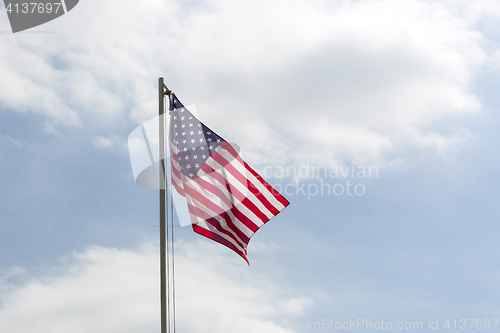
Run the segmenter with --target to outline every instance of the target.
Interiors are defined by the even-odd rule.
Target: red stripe
[[[179,177],[178,176],[179,180],[178,180],[174,178],[176,176],[174,173],[171,178],[172,178],[172,183],[179,194],[185,197],[185,192],[183,188],[181,178]],[[174,168],[171,169],[174,170]]]
[[[211,218],[205,221],[205,222],[209,224],[213,227],[219,232],[228,236],[238,245],[242,248],[245,249],[248,243],[244,243],[244,241],[233,234],[233,233],[226,229],[222,227],[221,223],[215,218]],[[230,227],[231,231],[233,230]]]
[[[230,229],[236,233],[241,240],[247,244],[249,239],[233,222],[228,214],[220,207],[212,203],[210,206],[208,206],[202,203],[196,198],[202,195],[192,188],[188,186],[188,194],[192,199],[196,200],[196,203],[193,203],[194,206],[192,210],[193,214],[207,221],[214,218],[214,216],[211,216],[205,212],[201,209],[196,206],[198,202],[206,207],[216,214],[220,217],[225,219],[227,224]],[[239,218],[240,222],[249,228],[253,233],[259,228],[252,222],[247,218],[249,222],[245,223]],[[237,214],[243,218],[244,215],[232,205],[230,205],[230,210],[236,218]],[[247,226],[250,222],[251,226]],[[192,195],[194,191],[195,196]]]
[[[266,187],[273,196],[285,207],[289,205],[289,201],[270,185],[258,174],[245,162],[243,161],[244,165],[249,172],[250,172],[259,180],[262,185]]]
[[[240,197],[247,198],[233,186],[231,189],[226,178],[221,175],[212,168],[205,163],[202,167],[203,171],[210,174],[210,178],[211,177],[219,181],[224,187],[224,183],[225,184],[229,192],[234,195],[233,190],[237,191],[237,192]],[[259,227],[249,218],[235,207],[233,202],[231,210],[239,220],[251,230],[255,232]],[[235,197],[239,200],[249,209],[253,212],[256,210],[263,215],[264,218],[259,217],[262,222],[265,223],[269,220],[249,199],[244,200],[240,200],[236,195]],[[251,209],[246,203],[252,204],[256,208]]]
[[[199,177],[195,177],[194,182],[195,182],[202,187],[202,188],[207,190],[218,197],[229,207],[233,206],[232,205],[231,199],[219,188],[215,186],[209,182]]]
[[[174,160],[178,163],[179,163],[178,154],[174,151],[172,147],[171,148],[171,155],[173,159]]]
[[[172,163],[171,166],[172,164],[172,172],[180,181],[182,178],[182,177],[179,169]]]
[[[224,182],[220,185],[224,186],[225,185],[229,193],[241,202],[246,207],[253,212],[257,212],[256,214],[259,219],[266,223],[269,219],[254,203],[239,191],[235,186],[231,186],[228,180],[218,173],[213,169],[208,166],[204,169],[210,168],[214,172],[211,172],[207,175],[216,179],[220,182]],[[230,207],[234,205],[234,201]],[[278,213],[273,213],[274,216]]]
[[[223,212],[225,213],[218,215],[222,218],[224,218],[229,228],[235,232],[241,240],[243,243],[248,244],[249,241],[251,236],[249,237],[244,233],[236,226],[227,212]],[[188,208],[190,212],[194,215],[206,220],[213,218],[212,216],[208,216],[208,214],[196,207],[188,203]],[[259,228],[256,228],[255,231],[252,231],[252,236],[253,234]],[[192,223],[195,224],[197,223]]]
[[[225,235],[229,237],[237,244],[242,248],[245,249],[247,244],[245,243],[240,239],[235,236],[229,231],[223,228],[219,222],[215,218],[211,218],[204,221],[215,229],[220,233]],[[193,226],[198,225],[196,226],[201,226],[198,224],[193,224]],[[231,243],[226,239],[224,238],[226,242]],[[215,234],[215,233],[216,232],[212,231],[211,232]]]
[[[289,201],[285,198],[277,191],[271,186],[257,173],[244,161],[241,158],[232,147],[232,146],[227,143],[228,142],[223,142],[221,145],[222,149],[223,148],[227,151],[236,159],[241,163],[243,164],[246,169],[247,170],[254,176],[256,177],[263,186],[267,188],[270,193],[281,203],[285,206],[285,207],[289,205]],[[280,212],[278,210],[275,215]]]
[[[214,152],[211,157],[220,164],[225,166],[223,170],[229,172],[244,186],[252,192],[259,201],[270,211],[273,216],[279,213],[279,210],[266,199],[265,195],[262,195],[258,188],[255,187],[250,180],[243,175],[219,153]],[[264,222],[268,221],[269,219],[261,210],[254,205],[254,209],[249,208]]]
[[[178,185],[179,184],[174,183],[174,187],[181,196],[185,197],[185,193],[183,188]]]
[[[236,207],[232,206],[231,211],[235,217],[251,230],[254,232],[256,232],[259,228],[253,221],[244,214]]]
[[[224,218],[228,227],[236,233],[241,240],[243,242],[247,245],[250,240],[251,235],[250,237],[249,237],[238,228],[234,223],[232,219],[228,213],[226,212],[222,214],[221,213],[220,217]]]
[[[199,226],[193,225],[193,231],[201,235],[220,243],[225,246],[226,246],[231,249],[239,255],[246,261],[248,265],[250,265],[247,257],[246,252],[242,252],[231,243],[222,237],[218,235],[213,233],[210,231]]]
[[[226,209],[214,203],[209,199],[207,197],[200,193],[190,186],[188,184],[184,183],[184,188],[186,193],[192,198],[197,201],[197,203],[207,208],[213,212],[218,215],[223,213]]]
[[[206,214],[206,213],[202,211],[197,207],[187,202],[188,209],[190,213],[191,214],[196,216],[204,220],[211,217]],[[193,221],[192,217],[191,220],[192,224],[197,223],[197,221]],[[206,215],[208,216],[205,216]]]
[[[182,176],[179,169],[178,168],[179,163],[178,162],[178,157],[177,153],[175,153],[172,147],[170,148],[172,157],[171,162],[171,170],[172,176],[171,176],[174,187],[179,194],[185,197],[185,192],[182,185]],[[178,180],[174,179],[174,175],[178,179]],[[176,163],[173,162],[175,161]]]
[[[215,171],[211,166],[206,163],[204,163],[201,168],[203,172],[216,180],[224,186],[227,182],[227,181],[222,175]]]

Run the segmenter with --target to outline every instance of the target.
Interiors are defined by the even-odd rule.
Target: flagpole
[[[165,236],[166,212],[165,163],[164,165],[165,154],[164,143],[165,139],[164,126],[164,99],[163,78],[159,77],[159,82],[159,157],[160,162],[159,166],[160,182],[159,186],[160,206],[160,274],[161,290],[160,294],[161,304],[161,333],[167,333],[166,328],[167,328],[166,321],[166,302],[167,298],[166,277],[166,241]]]
[[[166,208],[166,187],[165,180],[166,176],[165,172],[166,168],[165,161],[165,119],[164,110],[165,110],[164,99],[165,95],[170,95],[171,91],[165,86],[163,77],[160,77],[158,86],[159,96],[159,162],[159,172],[160,178],[159,182],[160,216],[160,276],[161,290],[160,294],[161,308],[161,333],[167,333],[167,327],[170,326],[167,322],[167,312],[170,316],[169,310],[167,307],[167,273],[166,234],[166,219],[167,215]]]

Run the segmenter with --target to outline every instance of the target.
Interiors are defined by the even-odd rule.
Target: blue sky
[[[127,135],[157,113],[157,80],[160,75],[186,106],[194,103],[203,122],[224,138],[241,146],[245,160],[261,171],[314,165],[340,169],[354,166],[377,167],[378,177],[301,178],[299,184],[312,187],[318,184],[363,184],[364,195],[285,195],[292,204],[262,228],[248,245],[250,267],[233,252],[192,232],[189,228],[176,228],[178,329],[187,332],[293,332],[293,323],[366,321],[391,323],[422,322],[426,332],[429,322],[439,321],[440,332],[447,319],[498,319],[499,305],[498,190],[500,103],[497,92],[500,81],[499,5],[488,1],[293,1],[275,0],[247,2],[237,1],[84,1],[59,19],[21,34],[0,33],[0,328],[1,332],[134,332],[159,329],[158,193],[135,186],[127,148]],[[294,184],[295,179],[266,176],[270,184]],[[0,12],[0,32],[10,29],[4,9]]]

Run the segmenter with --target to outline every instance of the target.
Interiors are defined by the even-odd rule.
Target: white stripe
[[[232,201],[233,197],[230,191],[228,191],[226,184],[222,184],[216,179],[209,174],[207,174],[202,170],[200,168],[199,174],[197,178],[201,179],[201,180],[209,183],[212,185],[224,194],[228,201]],[[203,186],[193,181],[191,181],[197,185],[194,186],[201,187]],[[215,196],[216,195],[211,192],[209,192],[211,196]],[[191,184],[191,182],[188,183]]]
[[[213,161],[207,162],[209,163],[219,167],[214,167],[211,165],[220,175],[226,179],[231,188],[235,188],[240,192],[254,204],[268,219],[270,219],[275,216],[255,195],[234,176],[227,170],[222,171],[219,164],[211,158],[209,159]],[[248,172],[246,176],[248,180],[252,183],[259,182],[253,175]],[[230,164],[234,165],[232,161]]]
[[[218,223],[222,228],[230,233],[243,244],[246,245],[246,243],[232,230],[227,225],[224,220],[219,217],[217,220],[219,221]],[[243,249],[230,237],[225,234],[220,232],[217,230],[212,226],[209,227],[214,228],[215,231],[209,230],[211,231],[218,234],[223,237],[227,239],[236,246],[241,249]],[[209,209],[203,206],[204,207],[198,207],[199,209],[204,211],[205,214],[209,215],[214,212]],[[199,222],[198,225],[210,225],[204,220],[201,221],[203,222]],[[220,220],[224,221],[221,224]],[[193,201],[197,201],[193,199],[192,197]]]
[[[258,227],[262,226],[264,223],[259,217],[234,196],[232,196],[233,205],[250,220]],[[225,176],[218,171],[216,172],[223,177]],[[215,160],[214,163],[216,163]],[[248,199],[251,200],[251,198]]]
[[[218,222],[219,226],[223,227],[222,228],[230,233],[243,244],[246,244],[232,229],[228,227],[225,221],[225,220],[220,217],[216,218],[216,219]],[[212,212],[207,208],[205,211],[206,214],[208,210],[209,211]],[[206,222],[205,219],[204,222]]]
[[[247,198],[269,219],[275,215],[270,212],[267,209],[256,197],[253,193],[252,193],[243,185],[228,171],[222,172],[222,168],[216,161],[211,158],[207,159],[207,164],[213,168],[220,175],[227,181],[230,186],[241,191],[242,187],[247,190]],[[254,213],[242,203],[237,198],[233,196],[233,200],[239,204],[237,208],[248,216],[250,213],[249,219],[253,221],[258,227],[265,223]]]
[[[171,148],[170,155],[172,156],[170,157],[172,168],[172,174],[173,178],[175,176],[175,180],[178,182],[181,182],[181,178],[180,180],[177,176],[174,175],[173,170],[174,169],[180,173],[180,166],[178,162],[178,161],[175,160],[175,156],[178,160],[178,151],[176,147],[174,146],[169,147]]]
[[[226,149],[221,149],[219,153],[227,160],[230,159],[232,164],[236,169],[238,171],[243,175],[250,179],[251,177],[251,182],[267,200],[267,201],[279,211],[283,210],[285,207],[281,202],[277,200],[271,192],[252,174],[248,171],[243,163],[245,163],[239,156],[236,160]]]
[[[188,186],[202,196],[207,199],[216,206],[218,207],[219,211],[214,213],[217,214],[212,216],[217,216],[229,210],[230,208],[231,207],[227,206],[225,202],[216,195],[206,189],[194,181],[190,180],[186,180],[184,183],[185,186]],[[200,201],[200,205],[204,206]],[[185,192],[186,191],[186,187],[184,187]],[[220,187],[217,188],[221,189]],[[188,195],[188,193],[185,194]],[[227,194],[227,189],[226,192]]]
[[[174,160],[172,155],[171,157],[171,164],[172,168],[171,175],[171,180],[175,188],[175,186],[176,186],[183,190],[184,190],[183,184],[181,179],[179,179],[175,173],[172,171],[177,170],[180,174],[179,163]]]
[[[242,163],[244,163],[240,158],[236,159],[225,149],[216,150],[227,160],[231,161],[231,165],[233,165],[240,173],[248,178],[251,177],[252,179],[252,183],[265,197],[271,204],[273,206],[279,211],[284,210],[285,206],[275,198],[269,190],[255,177],[250,173]],[[232,162],[235,161],[235,163]]]
[[[183,189],[183,185],[181,180],[173,173],[172,172],[171,179],[172,177],[172,181],[175,187],[175,185],[176,185],[182,189]]]
[[[230,211],[227,212],[231,220],[235,226],[236,227],[249,238],[255,233],[250,229],[242,222]]]
[[[188,208],[190,215],[192,224],[197,224],[205,220],[204,219],[204,218],[192,213],[190,209]],[[195,202],[193,201],[195,200],[188,195],[186,197],[187,204],[193,206],[199,209],[199,207],[197,207]]]
[[[236,228],[237,228],[249,238],[255,233],[249,228],[233,214],[230,209],[233,207],[227,209],[220,214],[227,213]],[[208,215],[206,210],[210,210],[212,214],[208,216],[214,217],[219,217],[219,215],[214,212],[210,208],[206,207],[200,203],[194,198],[187,194],[186,197],[187,199],[189,197],[190,204],[199,209],[204,211]],[[234,207],[241,211],[241,207],[238,206],[243,205],[238,201]],[[257,222],[253,221],[257,226],[261,226],[263,224],[260,218]],[[253,212],[241,212],[247,216],[248,214]],[[199,219],[199,217],[196,218]],[[234,201],[233,204],[234,206]],[[250,217],[249,218],[251,221]]]
[[[186,194],[186,198],[190,197],[189,198],[190,204],[199,209],[204,211],[208,216],[218,218],[220,214],[227,213],[235,226],[237,228],[249,238],[255,233],[250,229],[231,212],[231,207],[227,207],[224,203],[224,208],[219,206],[217,207],[221,208],[221,213],[215,212],[198,201],[187,193]],[[247,212],[246,206],[243,212],[240,206],[244,205],[233,197],[236,202],[232,201],[232,205],[239,210],[248,217],[248,214],[254,214],[250,211]],[[253,221],[250,217],[248,218],[258,226],[260,226],[263,224],[261,220],[256,217],[258,220],[257,222]],[[214,184],[218,189],[223,185],[217,185],[219,182],[212,178]],[[194,183],[194,181],[188,183],[186,181],[186,185],[190,185]],[[198,189],[200,185],[195,183],[197,185]],[[212,198],[214,195],[210,193]],[[207,213],[208,210],[211,213]],[[196,190],[196,188],[193,189]]]
[[[225,234],[220,232],[214,227],[204,221],[200,223],[197,225],[201,227],[204,229],[208,230],[213,233],[214,233],[225,239],[231,243],[238,249],[242,252],[245,253],[245,248],[242,248],[239,244],[235,243],[235,242],[232,238]],[[248,244],[244,244],[245,246]]]

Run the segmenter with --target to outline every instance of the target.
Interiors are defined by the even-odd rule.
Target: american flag
[[[182,104],[173,93],[170,97],[170,104],[171,116],[169,134],[171,157],[172,183],[177,192],[186,198],[193,230],[197,233],[225,245],[237,253],[248,263],[247,252],[247,246],[253,234],[264,224],[286,207],[290,203],[265,181],[245,162],[241,158],[232,146],[193,116]]]

